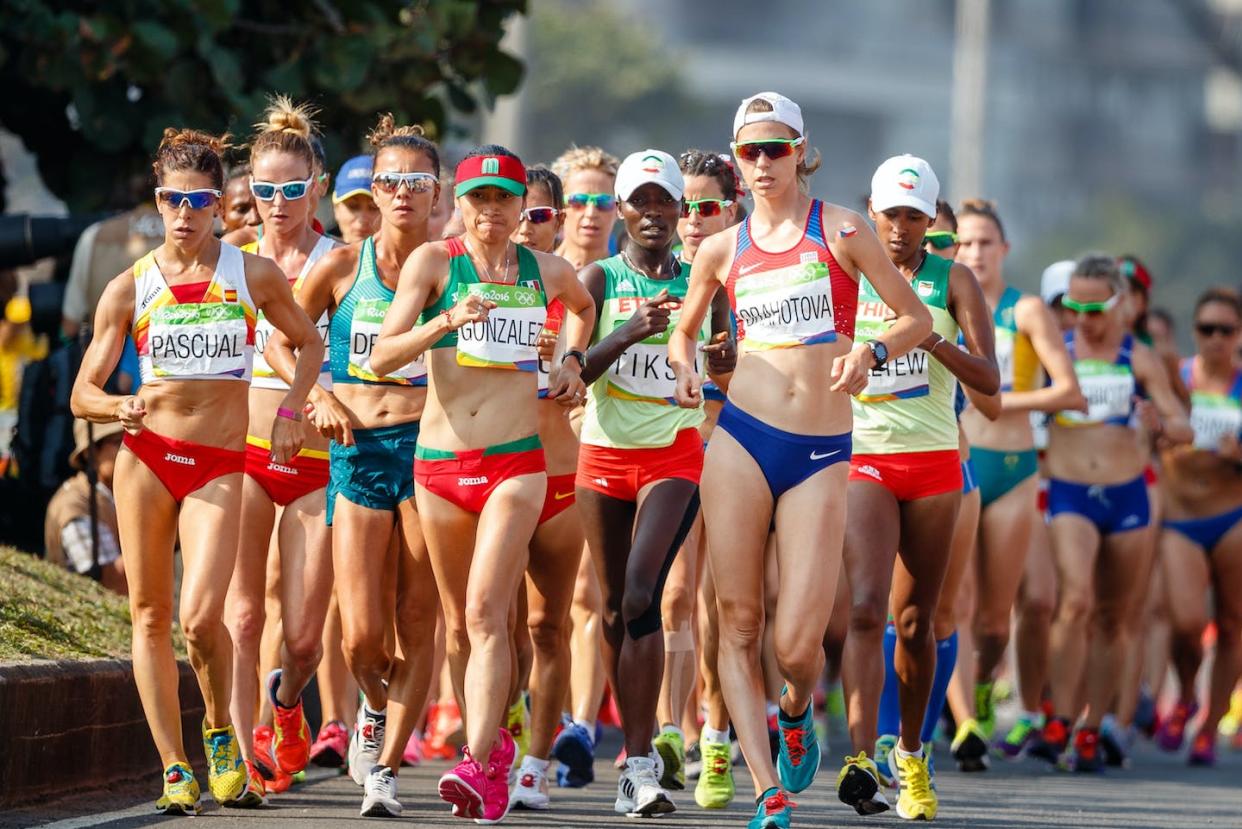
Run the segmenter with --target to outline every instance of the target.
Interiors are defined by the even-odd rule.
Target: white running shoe
[[[379,755],[382,749],[386,724],[386,716],[382,715],[376,717],[362,705],[358,711],[355,729],[350,741],[348,753],[348,763],[350,776],[360,786],[364,786],[373,767],[379,764]]]
[[[676,808],[666,792],[659,784],[659,777],[655,761],[649,757],[628,758],[618,781],[617,796],[614,807],[615,811],[628,817],[642,818],[671,813]]]
[[[523,809],[543,811],[550,808],[549,788],[546,766],[543,770],[525,760],[517,773],[517,779],[512,788],[510,797],[511,809]]]
[[[367,775],[364,785],[364,796],[360,813],[364,817],[401,817],[403,808],[397,797],[397,778],[389,767],[376,767]]]

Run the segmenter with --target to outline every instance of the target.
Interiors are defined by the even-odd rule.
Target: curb
[[[0,809],[56,793],[105,786],[136,779],[150,779],[153,796],[158,792],[156,780],[162,767],[148,728],[129,659],[0,665]],[[183,740],[196,767],[202,764],[200,725],[205,708],[189,663],[178,662]]]

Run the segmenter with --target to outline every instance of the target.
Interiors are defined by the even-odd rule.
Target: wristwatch
[[[581,370],[585,370],[587,365],[586,355],[581,351],[575,349],[565,352],[561,361],[562,365],[569,358],[574,358],[579,362]]]
[[[877,339],[867,341],[867,345],[871,352],[874,360],[874,365],[871,370],[878,370],[883,368],[888,360],[888,350],[885,344],[881,341]]]

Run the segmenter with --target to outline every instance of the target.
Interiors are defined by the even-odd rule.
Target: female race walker
[[[416,126],[398,126],[385,114],[369,137],[375,152],[371,190],[381,213],[380,231],[362,242],[330,252],[312,269],[298,294],[298,301],[313,318],[329,313],[329,359],[333,390],[317,386],[311,395],[313,423],[330,440],[330,477],[325,518],[332,529],[333,563],[346,660],[364,696],[348,751],[349,772],[364,789],[362,815],[400,815],[396,781],[404,748],[425,703],[433,658],[437,595],[413,497],[411,466],[426,395],[426,370],[420,361],[376,371],[370,352],[391,304],[401,266],[426,240],[428,218],[438,194],[439,152]],[[269,344],[269,360],[282,377],[291,363],[288,342],[277,336]],[[385,644],[394,622],[391,585],[396,580],[395,628],[400,657],[393,659]],[[396,534],[396,562],[389,555]]]
[[[889,766],[902,788],[896,811],[904,819],[935,819],[938,805],[923,744],[929,744],[940,710],[926,718],[927,704],[936,676],[941,706],[956,659],[954,639],[941,646],[933,636],[933,622],[949,559],[963,486],[954,400],[959,380],[985,396],[999,391],[990,316],[983,294],[969,269],[924,251],[924,234],[935,218],[939,184],[933,169],[921,158],[905,155],[887,159],[873,175],[869,211],[890,258],[932,314],[934,330],[917,348],[870,374],[866,388],[856,396],[844,555],[852,604],[842,670],[850,703],[850,728],[855,757],[848,758],[838,778],[838,797],[864,815],[889,807],[878,788],[879,776],[867,752],[875,742],[885,664],[874,656],[881,650],[891,600],[896,639],[893,660],[900,710],[900,738],[889,757]],[[867,282],[862,283],[856,319],[856,342],[868,342],[887,333],[891,312]],[[968,350],[956,347],[960,330]]]
[[[836,588],[845,521],[844,490],[851,448],[850,395],[864,389],[869,371],[921,343],[931,331],[931,317],[860,215],[806,195],[806,178],[818,167],[818,158],[809,163],[800,108],[777,93],[762,93],[742,102],[734,119],[734,149],[745,184],[754,196],[755,210],[746,222],[706,240],[697,253],[683,316],[669,343],[679,405],[696,408],[701,404],[701,382],[694,355],[699,330],[715,292],[723,285],[738,321],[738,338],[743,350],[705,460],[702,488],[709,555],[716,582],[721,631],[719,668],[726,701],[759,797],[751,828],[790,826],[793,804],[788,795],[809,787],[820,764],[820,750],[812,720],[812,694],[824,667],[823,640]],[[774,522],[781,582],[774,626],[777,657],[787,684],[780,705],[779,776],[770,759],[759,652],[763,631],[764,546]],[[897,318],[889,332],[855,349],[853,339],[859,271],[864,271]]]
[[[538,437],[537,340],[546,318],[546,302],[560,298],[566,310],[564,338],[569,349],[547,395],[569,406],[582,399],[581,356],[588,337],[593,303],[568,264],[558,257],[530,251],[509,241],[521,220],[527,176],[520,159],[502,147],[491,145],[475,149],[456,167],[455,192],[465,235],[428,245],[407,260],[373,354],[373,365],[381,373],[427,353],[430,390],[414,466],[417,501],[444,609],[447,655],[459,698],[463,700],[468,746],[463,760],[439,781],[439,792],[459,816],[498,823],[509,811],[508,775],[515,757],[514,741],[504,725],[512,674],[510,619],[531,540],[546,499],[545,459]]]
[[[270,423],[270,461],[285,465],[298,454],[303,438],[301,409],[319,371],[323,349],[317,330],[295,304],[284,274],[269,260],[245,254],[211,235],[221,204],[223,139],[193,130],[166,129],[154,162],[157,204],[166,229],[164,243],[108,284],[96,313],[95,335],[83,359],[71,400],[75,415],[97,422],[121,421],[126,431],[114,478],[120,536],[129,583],[133,631],[134,670],[143,707],[164,767],[164,791],[156,806],[163,812],[193,813],[199,809],[200,791],[182,744],[177,667],[171,643],[174,546],[180,536],[183,572],[179,619],[206,707],[202,730],[212,796],[220,803],[232,802],[247,791],[248,776],[230,718],[232,642],[221,619],[238,543],[250,379],[257,311],[284,333],[300,352],[291,374],[291,389],[282,396]],[[143,385],[139,396],[111,396],[101,388],[117,365],[126,335],[132,335],[139,352]]]
[[[1114,257],[1088,254],[1076,264],[1062,307],[1078,315],[1077,326],[1064,337],[1080,385],[1089,403],[1088,412],[1060,412],[1050,426],[1047,456],[1049,526],[1059,585],[1058,605],[1051,634],[1049,663],[1054,713],[1029,753],[1056,762],[1060,760],[1082,707],[1084,682],[1087,708],[1068,760],[1076,771],[1101,771],[1104,761],[1099,745],[1099,727],[1114,698],[1124,666],[1132,607],[1145,597],[1151,545],[1150,505],[1143,470],[1147,462],[1146,437],[1132,425],[1138,395],[1149,396],[1158,414],[1157,431],[1169,444],[1189,443],[1194,436],[1160,358],[1128,332],[1120,304],[1126,290]]]

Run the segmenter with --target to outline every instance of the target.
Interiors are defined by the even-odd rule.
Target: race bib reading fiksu
[[[357,300],[351,322],[348,375],[372,383],[386,383],[398,385],[412,385],[426,377],[426,368],[421,356],[388,375],[381,377],[375,374],[371,367],[371,355],[385,316],[391,302],[380,297]]]
[[[836,341],[830,272],[827,263],[814,261],[769,271],[762,271],[739,277],[734,288],[737,315],[744,329],[743,347],[747,350],[785,348]]]
[[[242,305],[235,303],[178,304],[156,307],[151,313],[148,335],[148,342],[153,373],[157,377],[172,379],[197,376],[244,377],[247,369],[247,325]]]
[[[1077,425],[1098,424],[1110,421],[1128,420],[1132,409],[1132,399],[1135,392],[1134,375],[1129,367],[1099,360],[1076,360],[1074,366],[1081,390],[1088,402],[1088,412],[1066,411],[1058,413],[1057,421],[1064,425]]]
[[[668,328],[662,332],[651,336],[627,348],[610,368],[607,377],[607,395],[617,398],[672,406],[675,402],[676,377],[668,359],[668,344],[671,334],[679,323],[681,303],[675,299],[666,304],[671,308]],[[646,303],[648,298],[625,298],[609,300],[613,303]],[[694,372],[700,373],[698,354],[696,349]],[[626,319],[617,319],[617,326],[625,325]]]
[[[930,384],[929,356],[926,351],[917,348],[901,356],[891,359],[882,368],[870,370],[868,377],[868,386],[856,397],[860,402],[873,403],[928,396]],[[856,317],[855,343],[863,343],[873,340],[890,329],[892,313],[884,302],[872,296],[864,300],[861,293]]]
[[[1191,395],[1191,407],[1190,420],[1194,433],[1194,448],[1207,451],[1218,451],[1221,439],[1227,435],[1238,437],[1242,430],[1242,407],[1237,400],[1229,396],[1193,391]]]
[[[463,366],[535,372],[538,366],[538,337],[546,320],[546,309],[542,292],[537,288],[518,285],[503,285],[491,283],[472,283],[460,287],[455,298],[459,301],[465,295],[475,295],[495,304],[485,320],[469,323],[458,330],[457,363]]]

